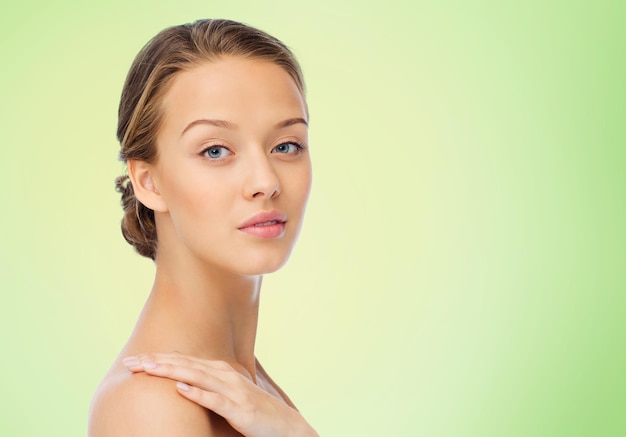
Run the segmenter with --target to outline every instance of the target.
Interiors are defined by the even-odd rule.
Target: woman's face
[[[168,250],[168,245],[176,246],[176,251],[238,274],[261,274],[276,270],[286,261],[300,229],[311,183],[311,168],[308,150],[307,115],[304,99],[289,74],[275,64],[263,61],[226,57],[177,74],[163,101],[163,122],[157,138],[158,158],[152,169],[152,178],[166,208],[157,214],[159,250]]]

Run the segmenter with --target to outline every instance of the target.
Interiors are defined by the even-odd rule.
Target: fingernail
[[[181,382],[177,382],[176,385],[178,389],[182,391],[187,392],[190,390],[190,386],[185,383]]]
[[[141,364],[144,369],[156,369],[157,367],[157,363],[149,361],[143,361]]]
[[[128,367],[135,367],[139,365],[140,364],[139,359],[133,356],[131,356],[123,359],[123,364]]]

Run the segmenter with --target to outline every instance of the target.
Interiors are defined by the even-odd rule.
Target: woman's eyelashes
[[[234,153],[224,146],[218,145],[214,145],[209,147],[208,147],[201,152],[202,156],[206,157],[210,159],[222,159]]]
[[[278,145],[272,149],[272,153],[289,154],[298,154],[305,149],[305,146],[301,144],[294,141],[288,141],[290,142],[285,142]]]

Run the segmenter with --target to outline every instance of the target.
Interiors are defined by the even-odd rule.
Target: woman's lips
[[[263,238],[277,238],[283,235],[285,230],[286,216],[282,213],[278,211],[272,211],[268,212],[262,212],[245,221],[238,229],[248,234]]]

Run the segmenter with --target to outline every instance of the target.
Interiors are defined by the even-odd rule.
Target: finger
[[[219,393],[213,392],[189,385],[183,382],[177,382],[177,389],[180,394],[190,400],[206,408],[227,419],[233,416],[233,414],[236,410],[236,405],[227,397]]]
[[[241,390],[241,382],[234,378],[244,379],[244,376],[238,374],[238,377],[233,378],[230,374],[224,375],[224,371],[218,370],[205,366],[202,368],[194,368],[185,366],[181,366],[165,363],[143,362],[144,372],[154,376],[163,377],[177,381],[181,381],[207,391],[215,392],[227,397],[233,399],[237,396],[237,392]]]
[[[143,353],[135,356],[130,356],[123,359],[122,362],[128,369],[134,372],[144,371],[146,367],[148,368],[155,367],[153,363],[166,363],[197,368],[201,368],[210,364],[203,364],[198,360],[191,357],[187,357],[180,355],[166,354]]]
[[[129,366],[126,367],[138,368],[140,364],[144,362],[162,364],[171,364],[181,366],[185,366],[199,369],[207,366],[219,370],[234,371],[231,365],[223,361],[215,360],[207,360],[185,355],[176,352],[174,353],[143,353],[133,357],[127,357],[124,361],[125,366],[128,359]]]
[[[127,357],[123,361],[131,372],[144,372],[148,374],[186,382],[203,389],[215,391],[230,397],[233,401],[252,383],[225,361],[205,360],[176,353],[143,353],[136,356]]]
[[[237,404],[227,397],[214,392],[203,390],[197,387],[191,386],[182,382],[177,382],[177,388],[178,392],[187,399],[200,405],[210,410],[224,418],[234,429],[244,435],[250,435],[245,429],[250,426],[250,418],[248,414],[242,414],[242,409]]]
[[[250,389],[263,396],[256,396],[251,391],[238,399],[225,396],[219,393],[200,389],[178,381],[177,389],[180,394],[190,400],[222,416],[236,430],[243,435],[267,436],[288,435],[313,435],[300,432],[302,417],[293,409],[254,385]],[[294,429],[299,431],[293,433]]]
[[[145,370],[144,369],[140,360],[135,356],[130,356],[123,359],[122,362],[131,372],[142,372]]]
[[[149,360],[142,360],[140,363],[144,371],[153,375],[164,376],[174,379],[181,377],[194,377],[193,383],[199,382],[204,375],[210,375],[226,382],[236,384],[244,377],[229,365],[228,370],[224,370],[217,366],[212,365],[218,362],[206,362],[191,360],[183,357],[162,359],[158,357],[153,361]]]

